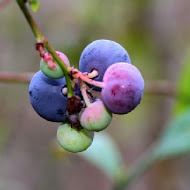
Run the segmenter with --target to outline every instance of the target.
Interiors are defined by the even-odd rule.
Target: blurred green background
[[[166,80],[172,84],[176,83],[183,66],[184,60],[190,45],[190,14],[189,10],[190,0],[146,0],[142,1],[134,0],[53,0],[41,0],[39,11],[34,16],[42,31],[56,50],[64,52],[68,57],[72,65],[77,67],[81,52],[87,44],[97,39],[108,39],[116,41],[126,48],[131,58],[132,62],[141,72],[146,81]],[[41,190],[45,189],[68,190],[93,190],[97,189],[106,190],[111,189],[112,181],[99,170],[77,154],[65,154],[61,156],[54,152],[53,146],[57,128],[59,124],[45,121],[36,114],[29,103],[28,90],[28,84],[0,83],[0,145],[1,149],[0,156],[0,189],[5,190]],[[111,125],[105,130],[111,135],[118,145],[125,163],[130,166],[158,136],[164,125],[170,121],[173,113],[173,106],[177,100],[172,96],[153,95],[145,93],[140,105],[132,112],[123,116],[114,116]],[[40,58],[34,47],[35,39],[25,19],[15,1],[12,1],[9,5],[0,9],[0,71],[21,72],[38,72]],[[141,189],[168,190],[189,190],[190,166],[189,167],[190,154],[177,159],[165,161],[156,165],[135,185],[130,189],[135,190]]]

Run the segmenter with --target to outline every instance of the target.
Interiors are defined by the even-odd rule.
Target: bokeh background
[[[64,52],[68,57],[73,66],[77,67],[81,52],[87,44],[97,39],[109,39],[117,42],[127,49],[133,64],[139,68],[145,80],[152,82],[162,80],[175,85],[184,62],[184,58],[190,45],[190,0],[146,0],[142,1],[134,0],[51,0],[41,0],[39,11],[34,16],[44,34],[56,50]],[[28,84],[13,84],[0,81],[0,182],[0,190],[41,190],[45,189],[68,190],[93,190],[98,189],[107,190],[112,188],[112,180],[96,167],[82,158],[78,154],[56,153],[54,146],[57,128],[59,124],[46,121],[37,115],[30,104],[28,94]],[[146,92],[141,103],[133,112],[123,116],[114,116],[112,123],[106,130],[118,145],[126,166],[131,166],[158,136],[163,128],[171,119],[173,112],[173,106],[176,100],[174,96],[154,95]],[[35,39],[25,19],[15,1],[11,1],[7,6],[0,9],[0,71],[25,73],[25,72],[38,72],[40,58],[34,47]],[[190,154],[176,159],[163,161],[152,168],[131,188],[133,190],[144,189],[165,190],[189,190],[190,166],[189,167]]]

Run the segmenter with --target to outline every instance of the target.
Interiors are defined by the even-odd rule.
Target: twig
[[[24,83],[28,84],[29,83],[31,79],[34,74],[35,73],[22,73],[6,72],[0,72],[0,82],[7,83]]]
[[[48,52],[51,54],[55,61],[59,64],[62,69],[64,73],[67,85],[68,91],[68,97],[72,97],[74,93],[71,85],[69,73],[70,72],[67,66],[64,62],[64,61],[60,59],[58,55],[56,53],[54,49],[43,35],[34,19],[30,13],[27,7],[26,6],[25,2],[22,0],[17,0],[17,2],[27,21],[36,39],[37,45],[39,42],[39,44],[43,43]]]
[[[145,81],[145,94],[154,95],[161,95],[165,96],[174,97],[176,96],[176,85],[173,83],[168,81],[162,80],[159,80],[155,81]],[[34,74],[35,73],[23,73],[5,72],[0,72],[0,82],[8,83],[24,83],[28,84],[29,83],[31,79]]]
[[[176,91],[176,84],[169,81],[163,80],[159,80],[155,81],[146,81],[145,84],[145,93],[149,92],[147,93],[153,95],[155,95],[173,96],[175,96],[173,97],[177,96]]]

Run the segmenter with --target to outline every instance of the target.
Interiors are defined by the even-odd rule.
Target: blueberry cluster
[[[143,94],[144,86],[144,80],[139,70],[133,65],[127,52],[121,45],[113,41],[107,40],[96,40],[88,45],[82,52],[79,63],[79,71],[75,69],[75,73],[71,71],[71,83],[73,88],[74,94],[71,98],[67,98],[67,84],[62,70],[49,53],[45,54],[40,63],[40,70],[33,77],[29,86],[29,91],[30,101],[34,109],[40,116],[49,121],[56,122],[62,122],[57,131],[57,139],[60,145],[65,149],[71,152],[78,152],[86,150],[91,144],[93,140],[93,133],[98,132],[106,128],[110,124],[112,117],[112,113],[117,114],[126,114],[133,110],[140,102]],[[57,51],[57,55],[64,61],[67,66],[71,68],[68,58],[62,53]],[[100,91],[101,95],[100,100],[93,97],[93,90]],[[87,89],[86,84],[91,88],[91,93]],[[83,80],[85,76],[89,80]]]

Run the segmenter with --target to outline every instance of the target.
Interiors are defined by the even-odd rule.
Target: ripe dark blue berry
[[[79,68],[81,72],[87,72],[89,73],[93,71],[93,70],[97,70],[99,75],[95,77],[94,80],[98,81],[102,81],[103,79],[104,74],[108,67],[113,64],[118,62],[122,62],[131,63],[130,57],[129,56],[126,50],[119,44],[113,41],[109,40],[101,39],[102,40],[97,40],[89,44],[83,51],[80,58],[79,64]],[[97,87],[94,87],[94,90],[98,90],[100,91],[101,89]]]
[[[29,88],[29,93],[30,101],[34,109],[40,116],[49,121],[56,122],[63,122],[67,120],[66,112],[67,104],[67,100],[68,100],[67,96],[63,94],[63,88],[67,86],[66,85],[65,78],[58,79],[54,79],[50,78],[45,75],[40,71],[38,71],[33,77],[30,83]]]
[[[140,102],[143,94],[144,86],[144,81],[142,76],[139,70],[134,66],[130,64],[121,63],[117,63],[115,64],[110,66],[106,71],[103,80],[105,85],[101,93],[102,99],[105,105],[112,113],[119,114],[125,114],[133,110]]]

